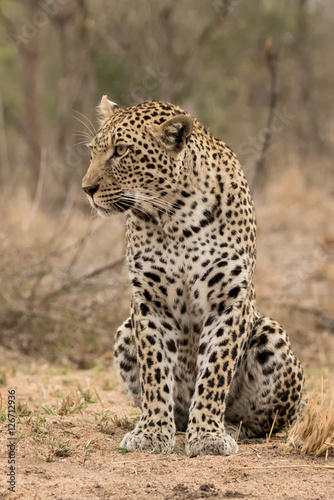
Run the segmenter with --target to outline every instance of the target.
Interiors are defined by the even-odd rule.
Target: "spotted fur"
[[[142,411],[140,420],[134,429],[125,436],[121,444],[124,448],[169,452],[173,451],[176,430],[186,431],[186,451],[191,455],[212,453],[226,455],[237,451],[235,436],[242,421],[240,437],[264,436],[269,431],[276,416],[275,429],[282,428],[295,418],[298,410],[303,382],[303,372],[299,362],[292,352],[287,334],[276,321],[260,315],[256,307],[253,280],[256,252],[256,220],[249,188],[236,157],[226,144],[215,138],[196,120],[180,108],[165,102],[147,102],[122,110],[104,97],[100,106],[104,124],[91,142],[92,159],[82,184],[91,204],[101,216],[106,216],[116,212],[126,212],[127,260],[133,288],[130,318],[117,331],[115,343],[115,357],[117,369],[125,389]]]

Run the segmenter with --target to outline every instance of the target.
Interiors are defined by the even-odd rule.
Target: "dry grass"
[[[94,365],[96,356],[113,350],[113,333],[129,312],[129,303],[127,289],[127,277],[123,270],[123,222],[120,218],[104,221],[98,218],[93,218],[89,211],[78,209],[69,202],[57,211],[46,209],[33,210],[33,203],[21,193],[17,193],[18,204],[14,206],[0,206],[3,215],[0,233],[0,273],[2,285],[0,293],[0,318],[1,344],[12,350],[18,350],[30,356],[84,368]],[[4,383],[2,371],[0,373],[0,385]]]
[[[97,427],[102,433],[109,434],[114,434],[114,427],[120,428],[127,431],[132,430],[135,426],[139,419],[140,414],[137,412],[131,415],[119,415],[113,412],[106,411],[100,414],[98,420]]]
[[[289,433],[286,447],[287,451],[295,450],[304,455],[325,456],[326,458],[330,455],[334,455],[334,393],[332,389],[324,392],[322,383],[321,389],[314,390],[306,406],[304,414],[292,427]]]

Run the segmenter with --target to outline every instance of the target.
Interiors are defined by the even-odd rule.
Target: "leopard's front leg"
[[[195,390],[190,409],[189,421],[186,438],[187,439],[186,450],[189,455],[207,454],[224,455],[232,454],[238,452],[238,447],[234,439],[224,429],[224,416],[227,396],[242,346],[247,335],[247,321],[242,317],[243,303],[229,308],[222,316],[208,316],[200,340],[197,365],[198,371]]]
[[[160,310],[159,317],[157,312],[136,294],[133,304],[133,317],[141,390],[141,404],[142,412],[141,417],[134,430],[126,434],[120,446],[129,449],[135,449],[155,451],[162,453],[171,453],[175,444],[175,427],[173,409],[174,405],[173,398],[174,381],[173,370],[176,360],[176,350],[175,329],[171,319],[162,317]]]

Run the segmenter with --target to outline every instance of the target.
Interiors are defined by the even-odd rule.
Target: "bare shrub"
[[[0,266],[2,286],[0,292],[0,344],[10,349],[17,350],[34,357],[67,364],[72,363],[82,369],[93,365],[98,356],[113,349],[113,333],[128,313],[129,305],[127,294],[127,277],[123,270],[122,220],[102,221],[72,207],[67,214],[55,214],[39,208],[31,219],[32,204],[28,197],[15,206],[2,206],[3,225],[0,240]],[[17,192],[15,198],[22,201],[22,193]],[[111,240],[114,246],[109,248]]]

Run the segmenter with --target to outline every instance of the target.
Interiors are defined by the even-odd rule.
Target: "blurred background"
[[[168,100],[185,108],[235,151],[251,184],[258,215],[258,257],[256,285],[260,311],[282,322],[311,378],[333,374],[334,330],[334,204],[333,162],[334,140],[333,79],[334,10],[331,0],[260,0],[256,2],[241,0],[168,0],[161,2],[154,0],[0,0],[0,177],[1,181],[0,272],[0,343],[5,353],[17,351],[31,358],[83,368],[111,362],[114,330],[129,315],[130,291],[124,261],[124,221],[121,215],[104,221],[93,216],[81,188],[81,180],[89,164],[88,143],[96,128],[95,109],[103,93],[123,107],[148,99]]]

